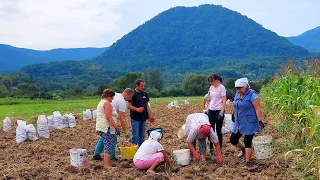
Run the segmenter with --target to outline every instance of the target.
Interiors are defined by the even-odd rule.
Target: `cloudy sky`
[[[306,1],[302,0],[0,0],[0,44],[9,44],[15,46],[36,49],[68,48],[75,47],[104,47],[109,46],[124,35],[128,33],[146,21],[152,18],[163,11],[178,6],[197,6],[203,4],[219,4],[223,6],[247,16],[267,28],[282,36],[295,36],[315,27],[320,26],[320,13],[319,9],[320,5],[320,0],[310,0]]]

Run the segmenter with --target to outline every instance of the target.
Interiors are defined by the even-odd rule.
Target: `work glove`
[[[235,118],[234,114],[232,114],[232,118],[231,118],[233,122],[235,122]]]
[[[129,136],[129,132],[127,131],[126,130],[124,134],[125,138],[128,138]]]
[[[193,153],[193,156],[195,160],[199,160],[200,158],[200,156],[198,152],[194,152],[196,153]]]
[[[261,119],[259,122],[259,127],[258,132],[261,132],[262,131],[264,127],[264,124]]]
[[[224,117],[224,112],[222,111],[221,110],[218,116],[218,120],[222,120]]]
[[[144,107],[139,107],[141,108],[137,108],[137,112],[141,113],[142,112],[144,111]]]
[[[150,122],[154,122],[155,118],[153,116],[149,116],[149,118]]]
[[[116,129],[115,127],[116,133],[116,135],[120,136],[118,135],[120,135],[120,131],[118,127]]]
[[[224,162],[224,158],[221,156],[220,155],[217,159],[217,163],[222,164]]]

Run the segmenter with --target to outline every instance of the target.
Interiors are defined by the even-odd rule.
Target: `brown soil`
[[[167,165],[161,164],[157,169],[158,174],[152,175],[147,175],[145,171],[135,169],[131,161],[122,160],[113,164],[117,167],[110,170],[104,169],[103,162],[91,160],[96,142],[98,138],[95,132],[95,121],[84,121],[79,115],[77,118],[77,127],[73,129],[54,129],[50,130],[50,139],[40,139],[34,142],[26,142],[18,144],[15,141],[15,129],[16,125],[7,133],[0,130],[0,175],[0,179],[149,179],[237,179],[292,179],[297,175],[293,168],[289,168],[284,164],[283,155],[280,155],[275,148],[275,157],[265,160],[254,160],[260,167],[254,172],[249,172],[243,169],[244,163],[244,159],[237,158],[238,150],[228,142],[230,134],[224,135],[223,153],[225,160],[223,166],[216,163],[216,156],[210,156],[208,153],[207,162],[193,162],[189,165],[181,168],[179,172],[175,173],[171,173]],[[188,115],[195,112],[201,112],[201,105],[184,105],[179,108],[168,110],[165,105],[152,104],[154,114],[157,119],[156,122],[147,124],[147,128],[154,127],[162,127],[165,133],[164,139],[162,143],[166,151],[171,152],[176,149],[185,148],[185,139],[179,139],[176,134]],[[70,165],[69,150],[72,148],[83,148],[88,150],[87,157],[87,164],[83,167],[74,167]],[[271,123],[266,122],[266,128],[262,134],[272,134],[275,140],[280,139],[273,132]],[[119,142],[127,141],[121,136]],[[117,157],[121,159],[119,152]]]

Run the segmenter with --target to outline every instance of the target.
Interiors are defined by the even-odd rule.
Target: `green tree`
[[[7,97],[9,95],[9,91],[8,90],[4,84],[0,83],[0,98]]]
[[[144,77],[146,84],[149,88],[154,88],[158,90],[159,91],[161,91],[162,90],[164,86],[164,81],[161,79],[160,70],[157,68],[153,69],[148,69],[144,71]]]
[[[16,88],[13,89],[13,96],[23,97],[30,98],[36,98],[38,97],[40,92],[40,88],[35,84],[31,83],[21,83],[17,85]]]
[[[9,90],[13,85],[13,83],[11,79],[12,78],[7,77],[9,76],[4,76],[1,80],[1,81],[5,87]]]
[[[182,86],[184,91],[186,95],[190,96],[203,95],[208,91],[209,85],[207,80],[207,76],[205,75],[189,74],[185,79]]]
[[[117,92],[121,92],[126,88],[135,88],[135,84],[134,83],[137,79],[141,79],[142,77],[142,73],[136,72],[130,72],[123,76],[122,76],[118,78],[113,81],[112,81],[111,85],[111,89],[112,89]]]

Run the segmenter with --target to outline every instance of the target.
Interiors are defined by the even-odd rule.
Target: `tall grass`
[[[315,60],[313,64],[310,64],[307,71],[305,71],[296,67],[290,66],[284,68],[282,75],[276,78],[270,83],[262,89],[260,95],[263,102],[264,111],[270,115],[275,119],[275,123],[279,131],[286,141],[287,146],[289,150],[300,149],[304,149],[301,151],[295,151],[301,153],[305,157],[299,161],[299,169],[307,175],[311,173],[316,176],[319,176],[318,172],[320,172],[320,159],[319,155],[320,137],[320,78],[319,73],[320,66],[316,67],[314,64],[318,64],[320,60]]]

